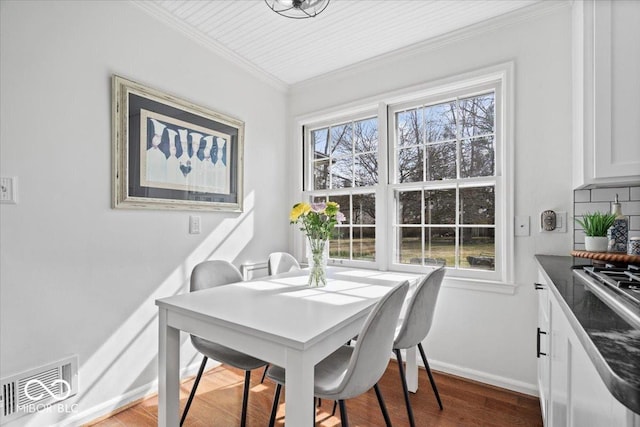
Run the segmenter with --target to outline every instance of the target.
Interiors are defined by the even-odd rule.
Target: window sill
[[[517,287],[517,285],[509,283],[493,281],[473,279],[454,277],[449,277],[445,276],[443,283],[443,287],[450,288],[470,290],[484,292],[496,293],[510,295],[514,295]]]

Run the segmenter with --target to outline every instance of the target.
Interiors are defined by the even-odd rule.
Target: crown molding
[[[532,20],[552,13],[566,7],[571,7],[575,0],[543,0],[529,6],[456,30],[452,31],[430,39],[420,42],[340,68],[290,85],[290,90],[296,90],[309,86],[319,84],[326,80],[330,80],[337,76],[345,77],[362,73],[362,69],[366,67],[373,67],[382,63],[398,61],[441,48],[452,43],[475,37],[505,27]]]
[[[153,2],[142,0],[129,0],[129,2],[141,9],[145,12],[180,32],[184,35],[221,57],[225,59],[278,90],[285,93],[289,90],[290,86],[286,83],[219,43],[209,38],[201,32],[175,18],[168,12]]]

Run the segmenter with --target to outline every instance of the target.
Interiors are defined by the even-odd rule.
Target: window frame
[[[331,196],[349,196],[352,203],[353,195],[366,194],[373,194],[376,199],[376,214],[379,212],[378,197],[381,181],[380,166],[381,137],[380,118],[377,109],[368,108],[357,112],[344,115],[338,115],[334,118],[308,122],[302,126],[303,138],[303,175],[302,200],[309,201],[314,198],[327,197],[330,201]],[[335,127],[368,119],[377,119],[378,125],[378,142],[377,146],[378,172],[377,183],[373,185],[344,187],[320,189],[309,189],[315,185],[314,176],[314,152],[311,148],[312,132],[327,127]],[[328,263],[366,268],[377,268],[379,257],[378,239],[380,228],[377,214],[376,223],[363,225],[367,228],[374,228],[376,237],[376,246],[375,257],[374,261],[357,259],[329,258]],[[349,228],[350,233],[349,244],[349,251],[351,258],[353,255],[353,245],[352,232],[356,225],[352,223],[354,207],[350,206],[351,218],[347,225],[336,227]],[[355,163],[355,159],[360,153],[356,154],[352,149],[351,157]],[[332,175],[329,171],[330,183]],[[306,257],[303,248],[302,255]],[[331,136],[329,131],[329,141]],[[355,184],[355,174],[353,183]]]
[[[513,281],[514,239],[513,210],[514,200],[513,190],[514,142],[514,62],[508,62],[392,92],[372,96],[362,100],[318,112],[296,117],[294,121],[294,140],[299,142],[293,150],[294,158],[302,159],[292,168],[299,170],[303,178],[296,184],[292,184],[294,197],[291,201],[308,200],[313,195],[319,195],[327,190],[308,191],[306,186],[313,174],[308,161],[307,144],[309,140],[308,130],[373,116],[378,116],[378,184],[370,187],[352,187],[340,189],[342,193],[359,192],[368,189],[375,192],[376,202],[376,261],[330,260],[330,263],[358,267],[421,273],[431,270],[428,266],[395,263],[395,239],[396,207],[393,200],[399,184],[394,184],[395,172],[393,163],[395,158],[395,142],[391,139],[396,127],[390,122],[390,109],[418,103],[426,99],[442,99],[460,92],[463,98],[485,91],[487,87],[495,86],[495,103],[500,105],[495,114],[495,169],[494,174],[496,198],[495,219],[496,262],[494,271],[479,271],[448,268],[446,284],[452,287],[510,294],[516,293]],[[293,245],[293,253],[304,259],[304,236],[296,230]],[[439,184],[451,186],[451,182],[445,180],[426,187],[435,188]],[[424,188],[424,182],[416,182],[417,187]],[[486,181],[485,177],[470,180]]]
[[[505,199],[503,181],[503,166],[502,155],[504,150],[503,119],[504,102],[501,80],[477,84],[470,84],[453,90],[445,91],[389,105],[387,117],[388,129],[389,172],[388,177],[389,199],[393,208],[389,213],[390,241],[391,253],[387,254],[390,268],[398,271],[419,272],[424,270],[425,266],[400,263],[398,257],[400,242],[397,231],[403,227],[397,219],[398,203],[397,195],[401,191],[419,191],[450,189],[456,190],[456,203],[455,222],[451,226],[455,231],[455,252],[458,253],[460,244],[458,231],[468,226],[459,222],[459,192],[461,188],[477,187],[489,185],[494,187],[495,201],[495,217],[493,226],[495,235],[495,263],[494,270],[467,269],[456,266],[446,266],[449,275],[464,279],[476,279],[494,281],[504,281],[504,263],[502,246],[506,244],[502,235],[504,231],[502,226],[505,222],[503,204]],[[457,106],[459,101],[489,93],[494,93],[494,153],[495,157],[494,174],[490,176],[467,178],[460,177],[461,143],[465,138],[458,135],[451,141],[456,143],[456,178],[433,181],[398,182],[397,142],[397,131],[396,114],[413,109],[450,102],[455,102]],[[427,170],[423,168],[423,180],[427,175]],[[427,230],[423,221],[421,228]],[[427,141],[423,141],[426,147]]]

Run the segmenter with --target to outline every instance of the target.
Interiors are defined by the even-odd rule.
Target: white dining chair
[[[291,254],[284,252],[274,252],[269,255],[268,262],[268,274],[272,275],[301,269],[298,262]]]
[[[404,281],[396,286],[377,303],[369,314],[360,332],[355,347],[344,345],[316,365],[314,371],[314,395],[319,398],[338,401],[340,407],[342,427],[349,427],[345,400],[356,397],[374,388],[386,425],[391,427],[391,422],[381,393],[377,383],[384,373],[388,364],[394,338],[394,334],[402,306],[409,287],[408,281]],[[267,376],[276,383],[276,387],[269,427],[274,426],[281,387],[285,382],[285,369],[271,365],[267,372]]]
[[[246,421],[248,396],[251,374],[252,370],[265,366],[268,363],[221,345],[191,334],[191,341],[194,347],[204,356],[191,391],[180,422],[181,427],[185,420],[208,359],[210,358],[245,371],[241,420],[241,427],[245,427]],[[242,275],[238,269],[229,262],[220,260],[214,260],[203,262],[195,266],[192,272],[190,282],[190,291],[195,292],[214,287],[242,281]]]
[[[417,346],[421,356],[437,401],[441,411],[443,406],[421,342],[426,338],[430,330],[432,323],[437,300],[445,272],[444,266],[432,271],[422,279],[409,299],[406,306],[405,316],[400,322],[393,344],[393,350],[397,359],[406,406],[411,427],[415,427],[415,422],[409,396],[405,373],[401,354],[401,350]]]

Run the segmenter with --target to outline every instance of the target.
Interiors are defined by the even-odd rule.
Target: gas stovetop
[[[581,270],[574,270],[574,274],[581,278],[588,288],[615,311],[628,321],[640,329],[640,268],[633,266],[626,268],[584,266]]]

